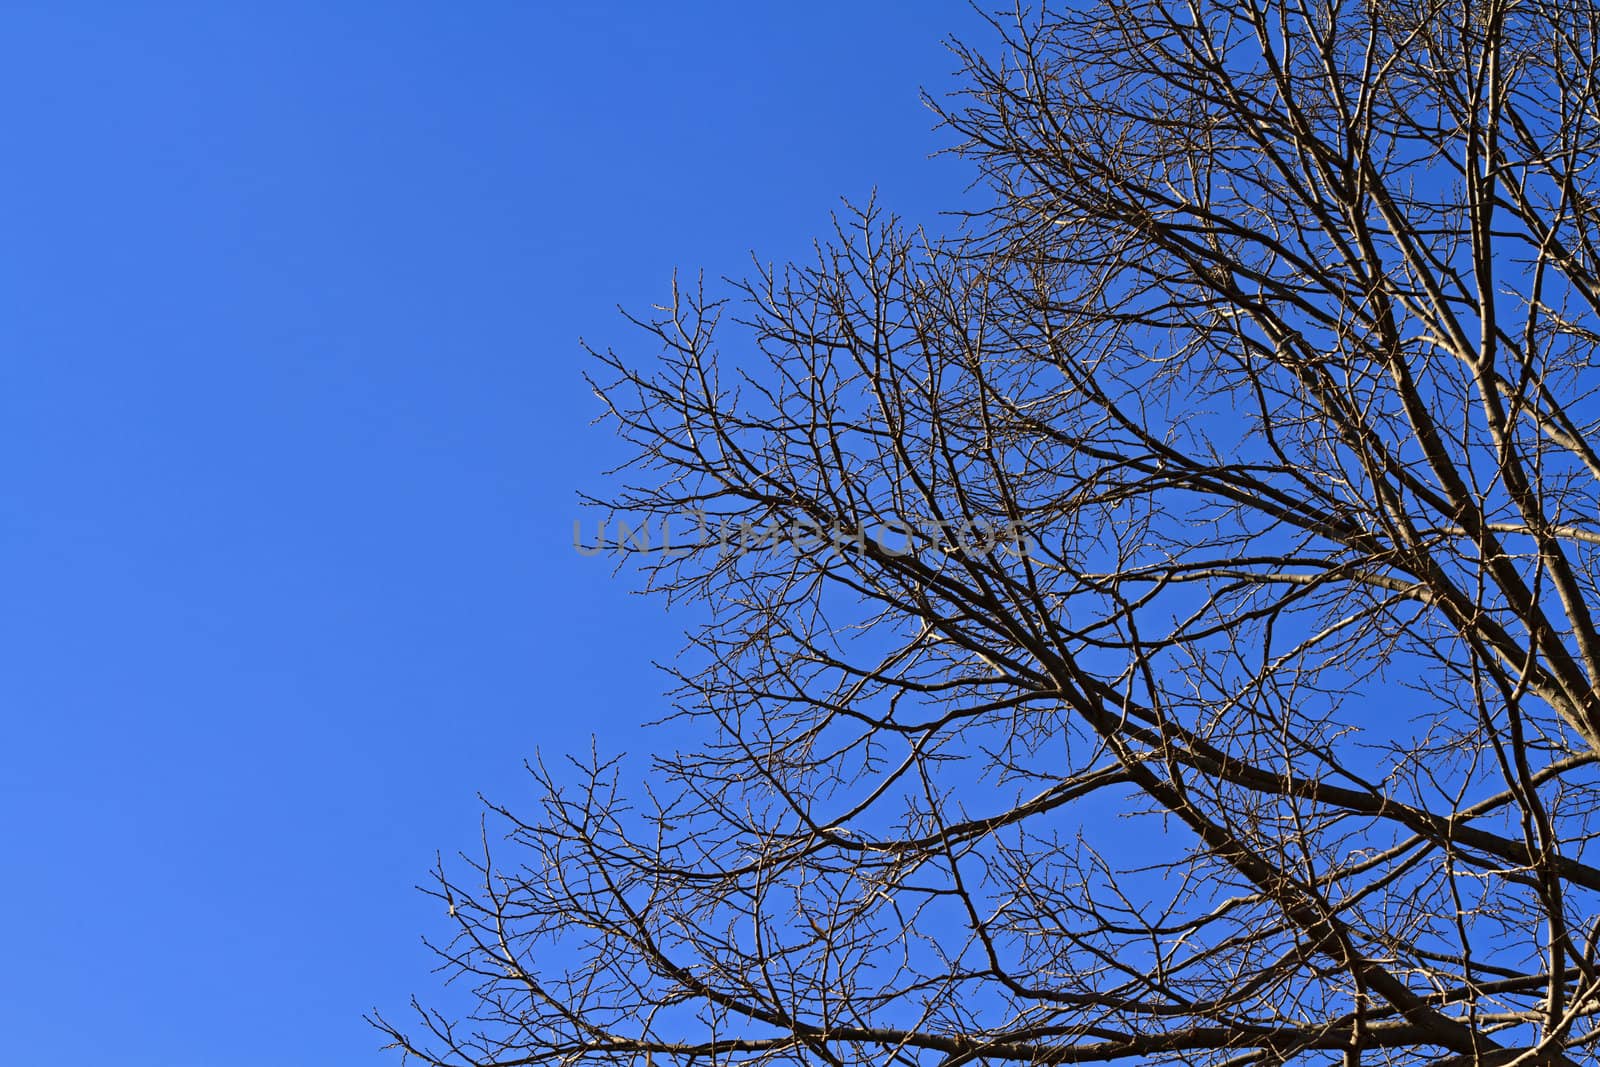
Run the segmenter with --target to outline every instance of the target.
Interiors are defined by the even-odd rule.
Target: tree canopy
[[[816,254],[729,287],[677,286],[630,353],[597,352],[596,389],[636,458],[605,505],[616,518],[741,531],[638,555],[651,589],[705,610],[675,671],[674,709],[703,742],[658,758],[643,780],[610,759],[535,771],[543,805],[495,809],[506,839],[438,870],[432,889],[455,918],[444,969],[476,989],[473,1015],[377,1019],[404,1052],[436,1064],[1569,1064],[1586,1062],[1600,1033],[1600,871],[1588,849],[1600,801],[1597,387],[1600,383],[1599,5],[1529,0],[1102,2],[995,18],[992,41],[956,46],[966,89],[932,104],[979,182],[946,234],[913,231],[873,204],[845,216]]]

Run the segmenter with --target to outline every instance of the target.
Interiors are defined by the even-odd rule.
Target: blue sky
[[[391,1063],[359,1015],[437,988],[418,936],[443,924],[416,891],[435,853],[473,845],[480,792],[515,804],[525,756],[657,744],[635,728],[661,708],[649,657],[670,658],[679,629],[661,607],[571,548],[576,493],[619,456],[581,379],[580,336],[625,350],[632,339],[614,309],[661,299],[673,267],[742,274],[751,251],[779,259],[802,251],[842,197],[869,193],[921,219],[956,203],[965,172],[925,154],[945,144],[915,94],[950,84],[946,33],[983,34],[965,3],[753,5],[8,3],[0,13],[0,112],[7,142],[0,182],[0,715],[0,903],[9,965],[0,971],[0,1028],[6,1062],[164,1067]]]

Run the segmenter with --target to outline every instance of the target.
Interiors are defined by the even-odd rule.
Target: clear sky
[[[570,547],[576,495],[618,454],[581,379],[580,336],[625,350],[631,338],[613,309],[662,299],[673,267],[742,274],[751,250],[775,259],[801,252],[841,197],[870,192],[920,218],[955,204],[965,172],[925,155],[944,144],[916,92],[949,85],[945,33],[984,34],[965,3],[277,3],[8,3],[0,8],[0,628],[0,901],[7,965],[0,969],[0,1062],[20,1064],[188,1067],[391,1063],[359,1015],[437,988],[418,936],[444,923],[416,890],[436,851],[472,847],[478,831],[477,791],[515,805],[522,758],[586,748],[593,732],[609,750],[650,744],[634,727],[660,709],[649,657],[669,658],[679,629],[661,608]]]

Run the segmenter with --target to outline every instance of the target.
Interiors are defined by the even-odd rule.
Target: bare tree
[[[538,812],[499,810],[508,843],[436,874],[458,932],[440,951],[447,971],[476,987],[475,1013],[379,1023],[405,1053],[439,1064],[1568,1064],[1593,1062],[1600,1035],[1600,871],[1587,852],[1600,808],[1599,458],[1592,444],[1599,379],[1600,5],[1549,0],[1103,0],[1095,6],[997,19],[995,48],[958,48],[968,89],[935,106],[992,193],[945,239],[910,232],[874,207],[845,218],[814,261],[759,273],[727,301],[683,289],[651,320],[642,361],[605,353],[600,395],[639,459],[608,505],[635,522],[745,523],[735,545],[709,537],[643,558],[650,586],[707,610],[677,671],[676,710],[705,740],[628,782],[613,761],[547,773]]]

